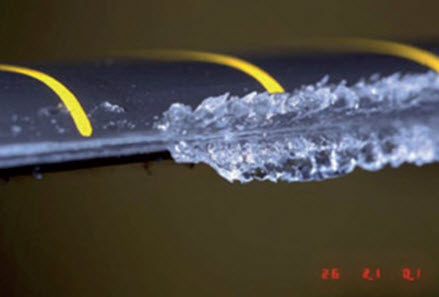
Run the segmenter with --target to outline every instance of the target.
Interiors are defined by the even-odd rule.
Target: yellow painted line
[[[439,72],[439,57],[433,53],[428,51],[411,45],[395,42],[389,41],[385,41],[369,39],[351,39],[347,41],[349,41],[352,46],[358,46],[358,47],[373,53],[391,55],[411,60]]]
[[[157,60],[170,61],[192,61],[210,63],[226,66],[242,71],[255,79],[270,93],[280,93],[285,92],[284,88],[271,76],[266,72],[257,66],[251,63],[239,58],[227,55],[207,52],[182,50],[142,50],[138,51],[134,51],[123,53],[123,55],[128,55],[134,57],[138,57]]]
[[[56,93],[68,110],[80,134],[85,137],[88,137],[92,135],[93,131],[91,124],[79,101],[71,91],[60,82],[54,78],[40,71],[18,66],[0,64],[0,71],[12,72],[24,75],[40,81]]]
[[[317,39],[312,39],[299,42],[295,45],[302,49],[324,51],[331,50],[347,52],[363,52],[387,55],[398,57],[413,61],[432,69],[439,73],[439,57],[433,53],[423,49],[410,45],[402,43],[390,41],[372,39],[358,38],[332,38],[324,39],[321,38]]]

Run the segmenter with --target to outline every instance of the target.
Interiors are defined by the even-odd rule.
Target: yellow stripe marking
[[[12,72],[24,75],[35,79],[41,82],[51,89],[52,91],[56,93],[68,110],[79,132],[82,136],[87,137],[91,136],[93,131],[91,124],[87,116],[78,100],[72,92],[60,82],[54,78],[42,72],[35,70],[23,67],[8,65],[0,64],[0,71]]]
[[[272,77],[266,72],[257,66],[246,61],[232,56],[214,53],[197,51],[177,50],[143,50],[139,51],[135,51],[126,53],[130,56],[136,56],[144,58],[167,61],[194,61],[199,62],[212,63],[230,67],[241,71],[249,75],[259,82],[269,93],[280,93],[285,92],[284,88]]]
[[[313,39],[297,42],[299,47],[303,46],[308,50],[328,50],[358,52],[364,52],[388,55],[407,59],[428,67],[439,73],[439,57],[433,53],[428,51],[411,45],[390,41],[359,38],[335,38],[333,39]]]

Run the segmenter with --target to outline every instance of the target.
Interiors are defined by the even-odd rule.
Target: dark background
[[[42,59],[87,57],[91,55],[99,55],[109,50],[160,47],[170,47],[232,51],[264,48],[274,44],[282,44],[289,43],[297,38],[310,37],[347,36],[399,39],[413,41],[433,40],[438,36],[437,15],[439,5],[436,0],[406,1],[402,0],[370,1],[345,0],[341,1],[316,0],[312,1],[232,1],[228,0],[216,1],[207,0],[179,1],[174,0],[146,1],[119,0],[95,1],[76,0],[70,1],[41,0],[37,1],[24,1],[2,0],[0,6],[0,45],[3,59]]]
[[[8,181],[0,181],[0,296],[410,296],[433,295],[439,292],[438,219],[439,196],[437,192],[438,165],[431,165],[420,168],[409,166],[372,173],[357,171],[349,176],[329,181],[300,184],[257,182],[247,185],[229,184],[204,165],[191,168],[166,161],[144,168],[143,163],[47,174],[40,180],[30,177],[15,177]],[[438,41],[439,31],[437,16],[439,5],[437,1],[252,1],[32,1],[24,2],[3,0],[0,5],[0,46],[2,61],[33,61],[83,59],[101,55],[116,49],[171,47],[233,52],[256,50],[283,45],[302,37],[354,36],[434,43]],[[400,273],[403,266],[423,268],[423,278],[414,284],[401,280]],[[359,279],[364,266],[381,267],[384,275],[379,282],[369,282]],[[318,279],[322,267],[339,267],[342,272],[340,281],[325,282]]]

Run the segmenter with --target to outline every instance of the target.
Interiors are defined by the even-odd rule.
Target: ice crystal
[[[204,162],[208,164],[229,181],[249,182],[253,180],[288,181],[286,182],[319,180],[340,176],[350,172],[357,166],[367,170],[377,170],[388,164],[395,168],[405,162],[421,165],[439,160],[439,95],[439,75],[430,72],[422,74],[396,74],[381,78],[376,75],[349,86],[343,81],[337,84],[330,84],[327,76],[316,84],[304,86],[290,93],[273,94],[253,92],[243,97],[227,95],[207,98],[194,110],[189,106],[178,103],[173,104],[154,125],[167,141],[169,151],[177,162],[192,163]]]

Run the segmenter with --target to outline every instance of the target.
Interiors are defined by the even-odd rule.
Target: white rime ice
[[[286,182],[319,180],[340,176],[350,172],[357,166],[367,170],[379,170],[388,163],[395,168],[405,162],[421,165],[439,160],[439,75],[432,72],[420,74],[396,74],[382,78],[376,75],[350,86],[343,82],[336,84],[328,84],[328,77],[313,85],[304,86],[290,93],[273,94],[253,92],[241,98],[229,94],[207,98],[194,110],[189,106],[178,103],[173,104],[154,125],[161,132],[173,157],[177,162],[188,163],[204,162],[212,167],[222,176],[230,181],[249,182],[253,180],[288,181]]]

